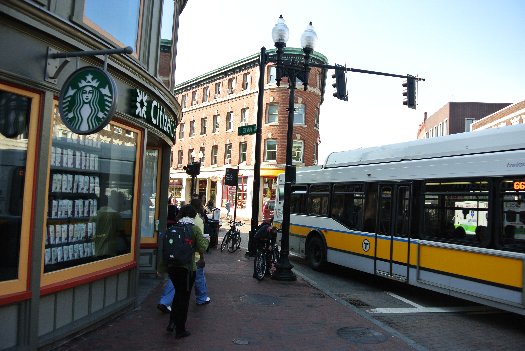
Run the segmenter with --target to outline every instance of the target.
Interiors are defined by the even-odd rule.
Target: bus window
[[[363,230],[369,232],[375,232],[376,228],[377,210],[377,186],[374,184],[367,184],[367,190],[366,192],[364,217]]]
[[[291,213],[302,214],[306,214],[307,187],[305,186],[292,186],[292,188],[290,210]]]
[[[351,229],[362,230],[363,224],[363,216],[364,196],[362,184],[336,184],[333,188],[331,208],[331,217]]]
[[[308,198],[308,214],[312,215],[323,216],[328,216],[329,192],[329,185],[319,184],[321,185],[312,185],[310,188],[310,192]]]
[[[410,233],[410,225],[409,227],[410,219],[410,188],[406,186],[400,186],[398,189],[397,205],[396,212],[397,221],[396,222],[396,231],[395,235],[406,237],[408,237]]]
[[[500,248],[504,248],[510,251],[521,252],[525,252],[525,191],[519,189],[522,187],[515,187],[516,183],[523,183],[523,180],[516,181],[515,179],[508,179],[501,182],[501,189],[502,207],[500,215],[503,219],[501,222],[501,226],[497,234],[496,243]]]
[[[392,187],[388,186],[383,186],[381,189],[379,203],[379,224],[380,224],[378,233],[382,234],[386,234],[391,235],[391,223],[392,201]]]
[[[490,241],[490,232],[485,229],[478,229],[478,233],[483,232],[484,240],[480,240],[475,228],[482,227],[488,228],[487,222],[488,206],[488,181],[454,181],[452,182],[426,182],[424,192],[424,202],[422,238],[433,240],[458,243],[463,245],[482,246],[488,246]]]

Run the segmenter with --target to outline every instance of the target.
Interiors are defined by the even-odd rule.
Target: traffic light
[[[196,163],[191,163],[186,166],[183,167],[187,174],[192,176],[196,176],[200,174],[200,166],[201,166],[200,162],[194,162]]]
[[[333,93],[333,96],[341,100],[348,101],[348,95],[346,87],[346,67],[336,64],[336,68],[334,69],[335,73],[332,76],[332,78],[335,78],[335,82],[331,85],[337,90]]]
[[[415,76],[407,75],[407,80],[403,82],[402,86],[406,89],[403,91],[403,95],[405,98],[403,102],[403,104],[410,108],[415,109],[416,109],[416,80]]]

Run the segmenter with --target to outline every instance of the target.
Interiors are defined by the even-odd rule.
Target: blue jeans
[[[195,286],[195,290],[196,302],[197,304],[201,304],[205,303],[208,297],[208,292],[205,275],[204,274],[204,269],[199,267],[198,266],[196,271]]]
[[[204,269],[198,267],[196,273],[195,285],[195,289],[196,303],[201,304],[205,303],[208,297],[208,292],[205,275],[204,274]],[[166,282],[163,293],[160,299],[159,303],[167,306],[171,306],[173,300],[175,295],[175,289],[170,278]]]
[[[171,280],[172,279],[167,279],[164,289],[163,293],[160,299],[159,304],[162,304],[166,306],[171,306],[173,300],[175,295],[175,289]]]

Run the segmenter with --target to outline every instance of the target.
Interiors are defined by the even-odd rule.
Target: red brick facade
[[[227,167],[240,167],[240,173],[249,176],[248,184],[253,181],[253,168],[255,161],[255,134],[240,136],[238,134],[243,108],[247,111],[243,125],[255,125],[257,117],[258,90],[259,74],[258,55],[254,55],[175,86],[175,94],[182,107],[183,115],[178,127],[176,144],[173,148],[172,169],[172,178],[186,178],[185,172],[181,168],[191,162],[188,151],[193,149],[196,155],[204,147],[204,161],[201,166],[201,174],[198,178],[212,178],[220,182]],[[276,174],[278,170],[284,170],[286,154],[286,144],[289,95],[288,80],[284,77],[279,87],[272,81],[275,68],[270,63],[265,70],[265,77],[261,153],[261,176]],[[309,73],[308,88],[305,92],[302,83],[298,84],[295,93],[295,104],[304,106],[304,123],[294,124],[293,140],[299,140],[303,143],[302,162],[293,162],[298,166],[309,166],[317,164],[317,149],[319,138],[319,112],[323,97],[326,71],[313,67]],[[267,160],[265,147],[268,140],[276,140],[276,160]],[[268,123],[269,105],[276,105],[278,111],[275,122]],[[240,143],[246,143],[246,162],[240,162]],[[226,145],[231,143],[231,159],[229,163],[225,159]],[[217,147],[217,162],[212,162],[212,148]],[[218,130],[214,131],[214,116],[219,116]],[[316,53],[319,62],[326,63],[325,57]],[[190,136],[190,124],[194,124],[194,135]],[[216,94],[216,84],[222,85],[220,93]],[[231,126],[227,120],[227,115],[233,116]],[[179,162],[179,149],[183,152],[182,162]],[[208,94],[207,100],[203,96],[207,88]],[[206,123],[204,129],[201,122],[205,119]],[[181,128],[185,129],[181,138]]]

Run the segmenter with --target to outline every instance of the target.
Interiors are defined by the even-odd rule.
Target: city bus
[[[331,263],[520,314],[525,315],[524,267],[525,263],[525,124],[375,147],[330,153],[323,165],[297,169],[296,182],[291,185],[289,243],[290,255],[304,258],[313,269],[321,270]],[[278,227],[282,224],[284,188],[284,173],[278,177],[274,223]]]

